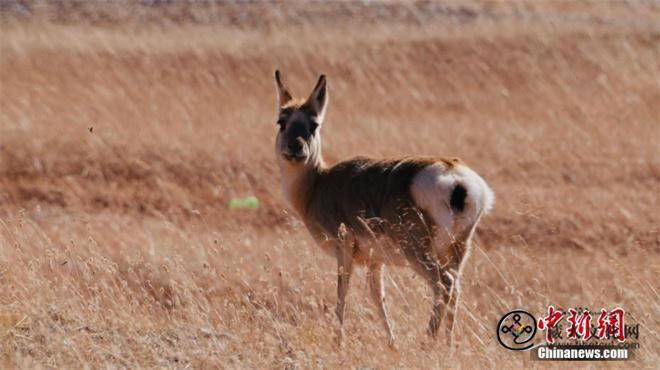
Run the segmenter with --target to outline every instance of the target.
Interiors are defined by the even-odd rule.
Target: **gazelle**
[[[336,314],[339,320],[338,341],[342,343],[345,299],[354,265],[365,265],[368,270],[367,276],[372,298],[376,305],[391,346],[394,345],[394,336],[384,301],[383,268],[385,264],[409,265],[431,285],[434,299],[428,333],[435,338],[442,319],[442,308],[446,310],[447,339],[450,344],[456,306],[459,295],[459,277],[470,250],[470,241],[480,217],[491,209],[494,201],[493,192],[481,177],[456,158],[451,159],[420,157],[380,160],[358,157],[330,166],[326,165],[322,157],[320,132],[328,103],[326,76],[322,75],[307,100],[294,99],[282,82],[280,74],[277,70],[275,75],[278,97],[278,131],[276,139],[276,156],[281,173],[284,196],[291,207],[303,221],[312,236],[325,251],[336,257],[338,265],[338,278]]]

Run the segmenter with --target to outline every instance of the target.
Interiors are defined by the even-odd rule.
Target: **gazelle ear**
[[[292,96],[282,82],[279,70],[275,70],[275,80],[277,89],[278,99],[278,109],[282,108],[285,104],[292,100]]]
[[[325,75],[321,75],[316,85],[311,94],[307,100],[304,105],[310,109],[313,115],[317,117],[317,120],[320,125],[323,122],[328,100],[327,84]]]

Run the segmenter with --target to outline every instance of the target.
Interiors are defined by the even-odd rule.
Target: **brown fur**
[[[313,236],[319,241],[336,238],[340,226],[344,224],[359,237],[386,236],[402,248],[408,258],[415,259],[415,247],[419,244],[429,244],[432,221],[425,213],[416,206],[410,193],[410,184],[414,176],[422,169],[432,164],[445,162],[430,158],[412,158],[385,160],[375,160],[362,157],[358,157],[337,164],[328,168],[318,167],[314,172],[308,182],[297,191],[297,201],[302,207],[299,211]]]

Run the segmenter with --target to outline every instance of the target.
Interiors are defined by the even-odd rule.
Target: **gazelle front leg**
[[[352,234],[347,231],[345,226],[342,224],[339,231],[339,238],[336,244],[336,253],[338,270],[337,273],[338,277],[337,290],[337,299],[336,314],[339,321],[339,327],[337,333],[337,342],[340,347],[343,339],[343,329],[345,306],[345,299],[348,289],[353,267],[353,260],[354,238]]]
[[[372,299],[376,305],[384,327],[389,337],[389,341],[388,343],[390,347],[394,347],[394,337],[385,303],[383,281],[383,264],[379,262],[373,263],[368,266],[367,277],[369,287]]]

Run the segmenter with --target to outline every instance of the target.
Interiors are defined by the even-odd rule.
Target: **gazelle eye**
[[[280,119],[277,121],[277,125],[279,125],[280,129],[280,131],[282,131],[284,130],[286,125],[286,121],[284,119]]]

